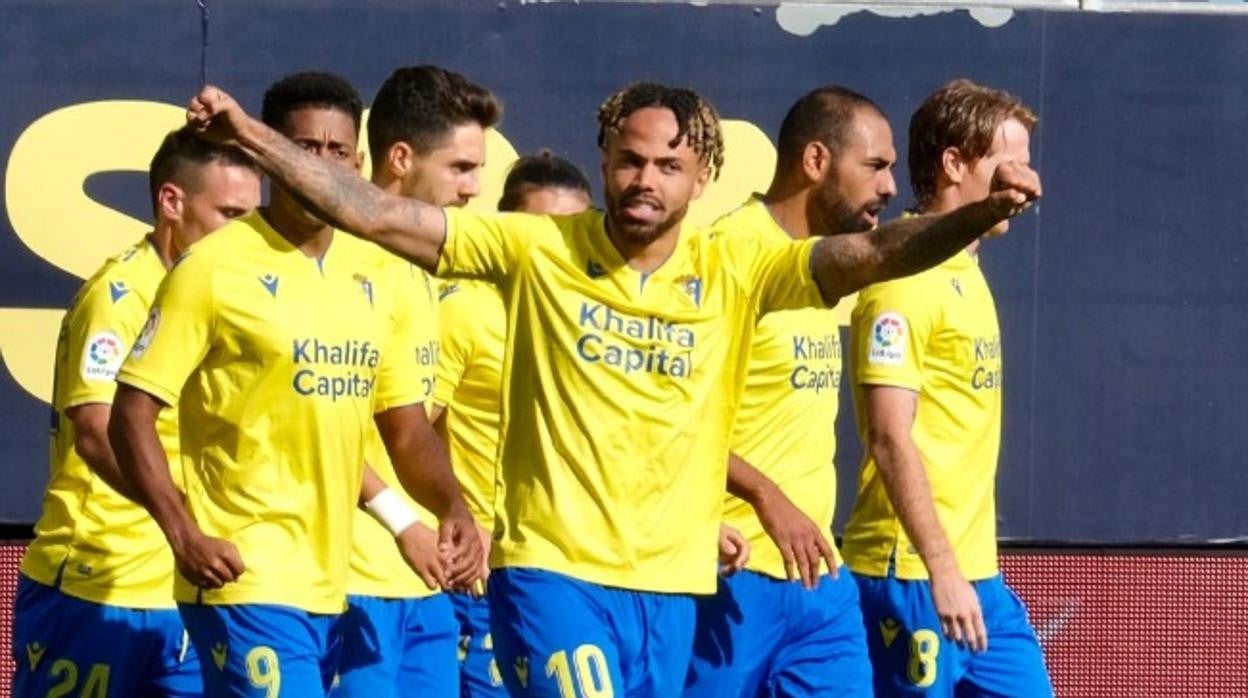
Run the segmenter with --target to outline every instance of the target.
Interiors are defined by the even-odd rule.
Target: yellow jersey
[[[412,362],[418,347],[408,303],[401,301],[403,285],[373,245],[337,233],[322,258],[309,258],[271,228],[259,212],[225,225],[182,256],[162,285],[143,330],[117,378],[179,408],[181,449],[189,509],[205,534],[230,540],[238,547],[247,571],[220,590],[200,590],[179,576],[174,580],[177,601],[213,604],[280,604],[322,614],[343,611],[352,523],[362,477],[365,444],[374,413],[422,401],[424,392]]]
[[[836,503],[835,428],[843,367],[839,325],[834,310],[825,308],[807,308],[770,313],[759,320],[750,349],[748,374],[732,437],[732,451],[773,481],[796,506],[822,529],[830,546],[836,547],[830,531]],[[729,494],[725,503],[724,522],[740,531],[752,547],[747,569],[779,579],[787,578],[782,555],[748,503]],[[790,239],[759,198],[753,198],[737,210],[720,219],[714,226],[728,234],[753,234],[770,241],[783,242]]]
[[[82,287],[62,321],[56,349],[50,446],[50,480],[43,499],[43,510],[35,528],[35,536],[22,561],[21,570],[27,577],[47,585],[56,585],[68,595],[97,603],[136,608],[173,608],[173,558],[163,533],[144,509],[116,492],[89,467],[75,449],[76,429],[65,413],[70,408],[90,404],[112,404],[115,388],[115,376],[129,348],[139,334],[166,269],[156,250],[146,238],[107,262]],[[161,409],[156,429],[172,465],[173,480],[180,485],[176,409]]]
[[[446,406],[444,432],[456,475],[474,518],[488,530],[494,527],[494,502],[497,452],[499,443],[500,403],[507,320],[503,299],[496,287],[480,281],[457,280],[444,283],[440,293],[441,313],[441,350],[438,363],[435,404]]]
[[[855,403],[863,431],[863,385],[895,386],[917,392],[917,410],[911,433],[924,465],[938,516],[963,574],[970,580],[988,579],[998,572],[994,491],[1000,436],[1002,393],[1002,359],[1000,333],[993,298],[975,258],[963,251],[939,266],[913,276],[868,287],[860,293],[852,318],[852,333]],[[848,564],[856,573],[885,576],[892,561],[898,579],[927,579],[928,572],[904,530],[868,450],[862,463],[857,499],[844,535],[842,551]]]
[[[430,589],[410,568],[400,554],[393,535],[381,524],[358,507],[354,515],[352,546],[347,585],[348,594],[385,598],[424,598],[439,592],[435,589]],[[423,270],[380,250],[388,258],[386,263],[398,265],[397,275],[404,286],[400,293],[400,301],[411,303],[415,334],[418,344],[412,367],[417,373],[426,408],[434,390],[435,372],[439,350],[437,307],[432,280]],[[385,483],[416,511],[422,524],[437,530],[439,523],[433,514],[419,505],[407,494],[399,480],[375,424],[369,431],[365,446],[365,460]]]
[[[503,375],[499,462],[501,487],[496,489],[495,566],[543,568],[596,584],[650,592],[713,593],[730,437],[756,318],[764,312],[822,304],[810,271],[812,242],[766,242],[755,237],[684,231],[668,260],[650,274],[631,269],[607,237],[601,211],[556,218],[516,214],[485,217],[450,209],[439,274],[492,281],[500,288],[507,310],[508,326]]]

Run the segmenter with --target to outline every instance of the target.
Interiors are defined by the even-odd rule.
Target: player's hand
[[[430,590],[437,590],[446,588],[448,584],[443,564],[438,552],[438,533],[422,523],[417,522],[401,531],[394,539],[405,562],[420,578]]]
[[[172,547],[178,572],[192,584],[203,589],[218,589],[231,582],[235,581],[246,569],[237,547],[230,541],[208,536],[199,531],[194,531],[184,537]]]
[[[238,137],[248,119],[247,115],[233,98],[227,93],[212,85],[206,85],[191,99],[186,116],[188,125],[195,131],[211,140],[226,144],[237,144]]]
[[[1020,213],[1041,197],[1042,189],[1039,175],[1027,165],[1014,161],[1002,161],[994,171],[990,189],[989,198],[998,214],[1002,220],[1012,217]]]
[[[482,578],[482,571],[485,558],[478,526],[465,506],[460,504],[440,521],[438,548],[446,573],[448,584],[451,588],[472,590]]]
[[[721,523],[719,533],[719,573],[723,576],[729,576],[744,568],[749,559],[750,551],[750,544],[738,530],[730,526]]]
[[[780,550],[785,564],[786,574],[789,580],[800,578],[806,589],[814,589],[818,582],[821,562],[826,564],[829,574],[834,577],[838,574],[834,550],[820,527],[795,506],[777,487],[773,492],[764,497],[755,508],[764,529]]]
[[[478,534],[481,542],[483,554],[482,555],[481,580],[487,583],[490,572],[489,565],[489,560],[492,547],[492,532],[485,527],[478,524],[477,527]]]
[[[988,646],[988,637],[978,596],[973,586],[956,570],[931,575],[931,590],[936,611],[939,617],[944,635],[951,641],[974,652],[984,652]]]

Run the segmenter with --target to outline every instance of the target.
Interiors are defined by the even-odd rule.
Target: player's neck
[[[655,239],[645,243],[629,239],[613,232],[609,216],[604,222],[608,239],[630,268],[647,275],[659,268],[672,254],[679,240],[681,222],[677,222]]]
[[[808,214],[809,190],[801,190],[786,195],[780,190],[774,187],[761,199],[775,222],[792,238],[798,240],[809,238],[811,234]]]
[[[289,205],[272,205],[261,210],[261,214],[274,230],[292,245],[311,258],[320,258],[328,250],[333,238],[333,228],[319,221],[312,221],[295,213]]]
[[[166,269],[172,268],[174,255],[173,246],[173,233],[171,227],[158,221],[156,228],[147,234],[146,239],[156,252],[159,258]]]

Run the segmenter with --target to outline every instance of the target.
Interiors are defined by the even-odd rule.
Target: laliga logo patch
[[[83,358],[82,371],[83,378],[87,380],[113,380],[124,358],[125,350],[119,337],[111,331],[102,331],[93,335],[88,339]]]
[[[878,315],[873,323],[871,339],[867,359],[870,364],[901,365],[905,356],[905,343],[908,327],[905,318],[898,313],[889,312]]]
[[[137,359],[143,356],[143,355],[149,347],[160,323],[161,315],[159,307],[153,307],[150,312],[140,334],[131,350],[131,356]]]

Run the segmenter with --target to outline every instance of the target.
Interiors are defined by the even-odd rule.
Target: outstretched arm
[[[947,535],[938,517],[932,492],[920,454],[910,435],[917,408],[917,393],[904,388],[866,385],[865,390],[866,415],[868,430],[867,445],[895,511],[929,573],[933,599],[944,633],[950,640],[976,651],[986,651],[988,638],[978,597],[974,589],[962,574]]]
[[[188,125],[214,141],[237,145],[250,155],[271,178],[327,223],[375,243],[431,272],[436,270],[446,232],[445,217],[441,209],[418,201],[385,193],[348,168],[341,168],[309,154],[282,135],[246,114],[229,94],[213,86],[206,86],[191,101],[187,113]]]
[[[1039,176],[1027,166],[1013,162],[1002,162],[994,173],[991,192],[986,198],[943,215],[914,216],[891,221],[868,232],[825,237],[817,243],[812,253],[811,270],[825,303],[832,306],[841,298],[870,284],[913,274],[936,265],[960,251],[999,223],[1020,213],[1041,196]]]

